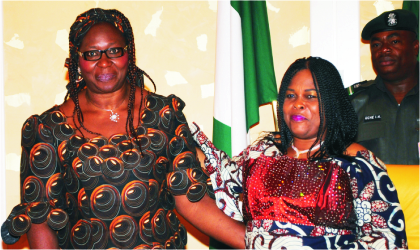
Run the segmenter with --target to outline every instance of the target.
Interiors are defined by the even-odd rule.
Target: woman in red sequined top
[[[367,149],[353,142],[357,132],[357,118],[342,83],[341,77],[335,67],[329,62],[320,58],[310,57],[296,60],[288,69],[283,78],[278,96],[278,112],[280,133],[271,133],[247,148],[238,156],[231,159],[223,152],[217,149],[213,145],[196,125],[191,127],[194,139],[206,156],[205,165],[210,174],[218,206],[226,214],[236,220],[245,222],[247,226],[245,241],[247,248],[302,249],[402,249],[407,248],[403,214],[398,199],[396,191],[386,172],[385,165]],[[243,192],[243,203],[239,198]]]

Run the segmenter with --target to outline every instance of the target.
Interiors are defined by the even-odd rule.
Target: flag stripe
[[[259,105],[265,104],[275,100],[277,96],[277,92],[272,55],[270,32],[269,31],[268,18],[265,1],[232,1],[231,5],[239,14],[241,18],[242,30],[243,59],[245,94],[246,116],[246,128],[248,132],[250,127],[259,121]]]
[[[226,125],[223,123],[214,118],[213,121],[213,138],[218,138],[217,147],[221,150],[225,151],[228,155],[232,155],[231,144],[231,127]]]
[[[218,1],[217,22],[216,52],[215,84],[214,103],[214,118],[223,123],[231,127],[231,105],[230,98],[231,94],[230,79],[230,2],[226,1]],[[216,146],[216,139],[213,134],[213,141]]]
[[[232,155],[237,155],[247,146],[249,142],[247,134],[246,119],[246,108],[244,78],[243,42],[242,37],[242,30],[243,30],[241,18],[239,14],[234,8],[230,7],[230,24],[231,30],[230,39],[230,66],[231,70],[230,74],[231,82],[231,137],[232,144],[231,145]]]

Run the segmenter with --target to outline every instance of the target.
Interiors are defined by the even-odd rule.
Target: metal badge
[[[394,26],[396,26],[398,23],[397,14],[395,13],[389,13],[387,19],[387,25],[391,27]]]

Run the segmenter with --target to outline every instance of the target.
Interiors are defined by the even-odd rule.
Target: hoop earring
[[[79,66],[77,71],[78,75],[77,73],[78,76],[76,80],[77,83],[81,82],[83,79],[83,77],[81,75],[81,70]]]

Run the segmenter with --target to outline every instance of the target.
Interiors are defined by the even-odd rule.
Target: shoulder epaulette
[[[353,84],[353,85],[346,88],[349,95],[352,95],[356,93],[365,89],[373,84],[374,84],[375,81],[373,80],[365,80],[365,81]]]

